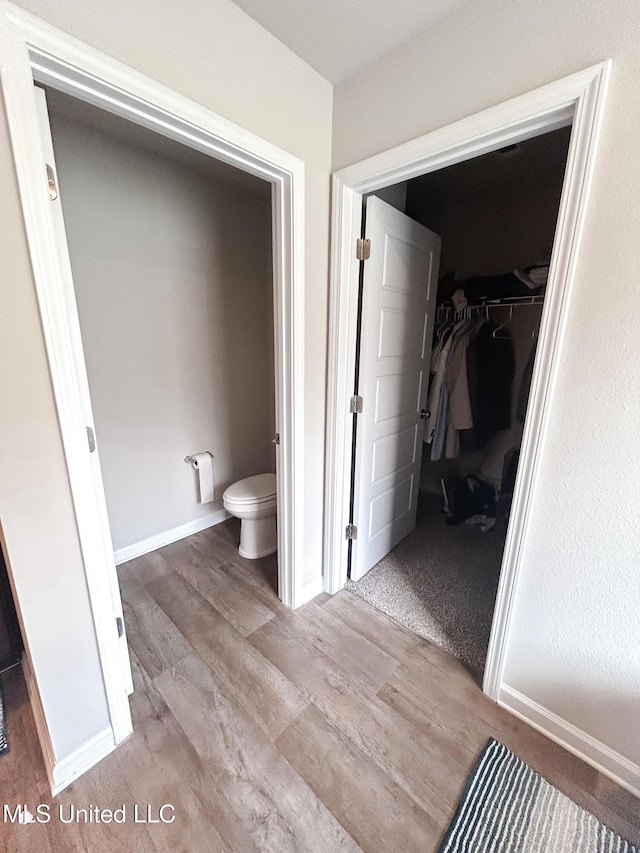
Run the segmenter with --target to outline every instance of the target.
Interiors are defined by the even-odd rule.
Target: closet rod
[[[478,307],[485,305],[496,305],[500,306],[505,305],[524,305],[543,304],[544,300],[544,294],[538,294],[538,295],[514,297],[508,297],[490,300],[488,299],[481,303],[478,303]]]
[[[544,305],[544,295],[542,295],[527,297],[514,297],[502,299],[491,300],[487,300],[481,303],[466,305],[464,308],[458,309],[451,305],[442,305],[438,306],[437,311],[452,311],[455,313],[461,313],[464,311],[480,311],[491,308],[510,307],[521,307],[535,305]]]

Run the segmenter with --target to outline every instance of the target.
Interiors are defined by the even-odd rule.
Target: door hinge
[[[123,620],[122,617],[116,617],[116,623],[118,635],[119,639],[123,636],[124,632]]]
[[[349,540],[353,540],[357,539],[357,526],[353,524],[347,524],[345,531],[345,539]]]
[[[363,409],[363,397],[355,395],[350,398],[350,414],[358,414],[362,413]]]
[[[280,445],[280,437],[279,433],[275,433],[274,436],[271,441],[276,445]]]
[[[89,448],[90,453],[94,452],[96,448],[94,432],[91,427],[86,427],[87,437]]]
[[[51,201],[57,200],[58,195],[55,174],[52,167],[48,164],[46,164],[46,169],[48,189]]]
[[[371,247],[371,243],[370,239],[364,238],[358,238],[356,248],[356,258],[361,261],[366,260],[370,258]]]

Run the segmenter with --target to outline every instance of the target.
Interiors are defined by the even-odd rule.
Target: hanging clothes
[[[494,321],[487,321],[480,326],[467,350],[467,368],[473,423],[472,429],[461,432],[461,450],[466,453],[483,449],[497,433],[511,426],[512,385],[515,372],[515,356],[512,339],[507,330],[501,329],[498,337],[494,337],[494,332],[500,328]]]
[[[451,356],[446,379],[448,394],[448,417],[445,452],[446,458],[457,458],[460,454],[460,431],[473,428],[473,420],[468,380],[467,359],[468,348],[478,328],[479,323],[472,321],[467,329],[457,337],[454,350]]]
[[[446,446],[455,449],[456,441],[450,430],[456,431],[458,423],[467,424],[471,416],[467,390],[465,402],[466,379],[465,356],[467,345],[467,338],[476,321],[463,320],[441,327],[437,336],[437,341],[432,354],[430,384],[428,399],[428,415],[426,423],[424,441],[431,444],[431,459],[436,461],[441,458]]]
[[[432,355],[428,399],[428,416],[426,420],[424,440],[431,445],[430,459],[437,462],[444,456],[451,458],[483,449],[500,431],[511,427],[512,387],[515,370],[515,356],[510,333],[489,319],[466,319],[443,324],[438,330]],[[499,335],[494,338],[494,332],[499,329]]]
[[[437,332],[435,345],[433,349],[430,367],[430,380],[427,405],[428,413],[425,425],[424,441],[429,444],[433,443],[437,423],[442,414],[441,403],[441,391],[445,378],[450,349],[452,344],[452,335],[459,323],[444,323]]]

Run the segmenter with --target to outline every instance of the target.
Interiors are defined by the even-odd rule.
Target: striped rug
[[[503,745],[492,739],[487,745],[468,781],[459,807],[440,849],[440,853],[522,853],[625,853],[638,853],[635,847],[607,828],[592,815],[561,793],[519,759]]]

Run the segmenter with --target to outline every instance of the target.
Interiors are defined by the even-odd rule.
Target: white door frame
[[[36,80],[157,132],[270,182],[272,190],[276,422],[280,440],[278,464],[278,593],[284,603],[293,608],[303,603],[304,387],[304,162],[214,113],[60,31],[10,3],[0,0],[0,73],[31,260],[87,580],[114,739],[117,745],[131,732],[131,718],[118,655],[118,640],[109,591],[109,572],[114,566],[108,522],[94,491],[81,400],[80,378],[85,371],[76,313],[68,308],[68,287],[58,257],[43,164],[44,160],[33,89]]]
[[[363,194],[449,166],[572,123],[572,131],[528,409],[483,682],[483,691],[496,701],[502,677],[511,616],[532,497],[550,409],[587,202],[610,64],[609,60],[347,167],[333,175],[332,242],[328,378],[327,448],[325,478],[325,517],[324,564],[325,590],[333,594],[340,590],[346,581],[348,546],[345,535],[349,507],[352,445],[352,416],[348,409],[354,383],[359,266],[354,249],[360,233]]]

